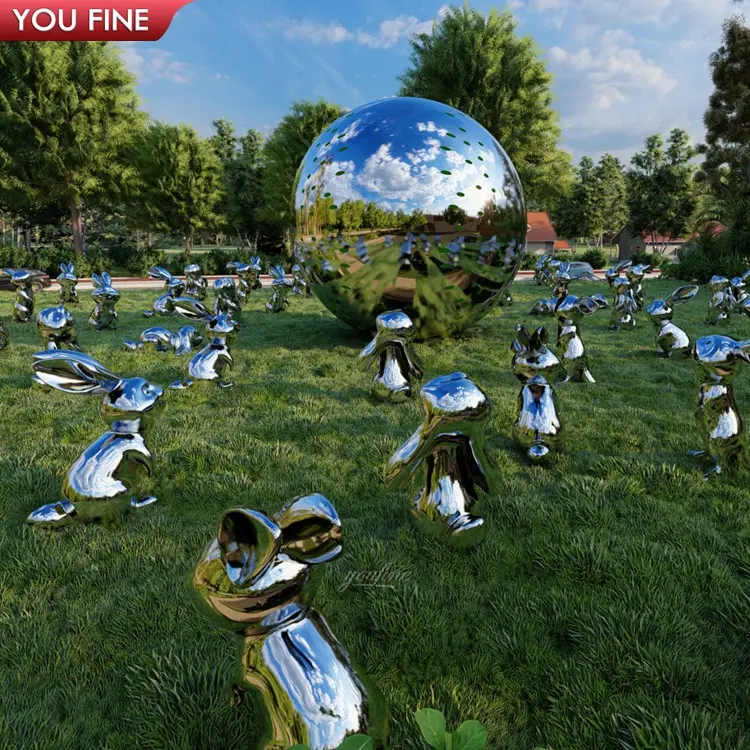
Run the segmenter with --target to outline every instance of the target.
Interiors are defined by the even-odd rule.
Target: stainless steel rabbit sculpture
[[[479,496],[479,490],[489,491],[488,465],[483,446],[483,427],[491,408],[489,398],[462,372],[434,378],[422,388],[421,395],[425,412],[424,422],[389,460],[386,475],[387,485],[393,489],[402,489],[416,475],[423,484],[412,505],[412,515],[418,527],[426,533],[443,538],[452,546],[463,547],[475,544],[485,537],[484,519],[469,513]]]
[[[589,369],[588,357],[580,333],[580,323],[584,317],[600,310],[606,305],[606,300],[602,296],[577,298],[571,294],[558,301],[555,311],[558,323],[557,332],[556,354],[567,374],[563,382],[584,382],[592,384],[596,382]]]
[[[686,302],[694,297],[699,292],[699,286],[682,286],[674,291],[663,300],[654,300],[646,309],[656,332],[657,355],[661,357],[670,357],[674,355],[687,357],[691,355],[691,344],[689,336],[681,329],[672,323],[673,311],[673,305]]]
[[[518,324],[516,338],[510,347],[514,353],[512,364],[513,374],[524,384],[518,398],[518,415],[513,430],[515,439],[527,453],[528,458],[535,464],[549,458],[551,452],[559,448],[562,426],[557,414],[554,390],[551,383],[559,378],[562,369],[560,361],[547,346],[547,331],[542,326],[530,334],[524,326]]]
[[[416,333],[416,328],[408,315],[401,311],[394,311],[381,314],[376,319],[376,336],[363,350],[359,356],[360,364],[363,369],[369,369],[377,360],[378,370],[373,383],[373,393],[377,398],[395,403],[402,403],[413,396],[412,385],[412,378],[421,379],[423,374],[420,362],[413,349],[413,343]]]
[[[77,351],[82,351],[77,339],[76,325],[74,315],[61,304],[57,307],[43,309],[37,314],[36,324],[45,342],[47,350],[67,349]]]
[[[312,290],[305,277],[303,269],[300,265],[295,263],[292,267],[291,271],[293,276],[292,285],[292,293],[299,296],[308,297],[312,297]]]
[[[740,341],[721,335],[712,335],[699,338],[696,342],[693,354],[700,386],[696,417],[698,428],[704,447],[703,451],[693,451],[691,455],[704,455],[710,458],[713,465],[703,478],[708,479],[726,470],[731,471],[747,463],[747,441],[742,419],[737,407],[734,395],[733,382],[741,363],[750,363],[750,340]]]
[[[60,288],[59,300],[61,305],[74,304],[78,304],[79,301],[76,289],[78,278],[75,273],[74,263],[63,263],[60,265],[61,273],[57,278]]]
[[[734,306],[734,301],[730,289],[730,281],[725,277],[716,275],[712,277],[708,283],[707,288],[710,294],[706,323],[713,325],[729,323],[731,311]]]
[[[265,305],[266,311],[270,313],[282,313],[289,304],[288,295],[293,286],[293,282],[286,278],[286,273],[283,267],[279,265],[270,268],[269,273],[273,279],[272,285],[273,291]]]
[[[100,275],[92,274],[92,280],[95,288],[91,295],[96,304],[88,320],[89,328],[98,331],[117,328],[118,315],[115,307],[120,298],[120,294],[112,285],[111,278],[109,272],[104,272]]]
[[[613,283],[614,295],[615,293],[609,329],[617,331],[622,329],[631,330],[636,327],[636,315],[638,307],[633,291],[633,283],[629,278],[617,277]]]
[[[632,286],[633,297],[635,301],[637,310],[642,310],[644,306],[644,302],[643,287],[642,283],[645,276],[651,269],[650,265],[637,264],[639,265],[628,267],[625,273]]]
[[[26,519],[32,525],[51,528],[61,527],[74,521],[110,521],[122,516],[132,509],[138,509],[154,503],[157,499],[148,493],[153,457],[145,442],[144,432],[162,407],[162,389],[141,378],[120,378],[88,355],[73,351],[47,351],[34,355],[34,381],[47,389],[54,389],[73,394],[104,394],[101,415],[111,428],[86,449],[70,468],[63,483],[61,501],[40,507]]]
[[[173,389],[182,389],[192,386],[194,381],[206,381],[217,382],[220,387],[229,388],[235,384],[226,378],[234,365],[230,347],[239,327],[236,320],[224,313],[214,314],[200,302],[187,298],[180,298],[174,302],[176,312],[191,320],[200,320],[206,323],[206,336],[208,342],[189,362],[187,367],[189,378],[172,384]]]
[[[549,264],[552,259],[550,255],[545,253],[540,256],[535,263],[534,268],[534,281],[535,285],[540,286],[549,285],[548,271],[549,269]]]
[[[319,493],[295,499],[274,516],[246,508],[234,508],[222,516],[217,535],[194,570],[193,583],[202,610],[217,627],[235,632],[242,637],[240,695],[247,688],[255,692],[264,710],[266,730],[256,750],[283,750],[301,743],[313,750],[335,750],[349,735],[369,733],[377,750],[388,748],[388,711],[379,692],[354,667],[344,647],[335,638],[323,617],[311,605],[316,567],[337,557],[342,551],[341,522],[332,504]]]
[[[214,285],[215,302],[214,307],[214,313],[217,315],[223,314],[235,320],[238,326],[241,325],[241,312],[242,302],[237,285],[232,277],[223,277],[215,280]]]
[[[621,272],[629,268],[632,264],[632,260],[625,260],[621,261],[613,267],[606,270],[604,275],[609,287],[610,292],[614,293],[614,288],[615,280],[620,276]]]
[[[33,278],[30,272],[26,269],[3,269],[3,274],[7,275],[16,291],[16,299],[14,305],[12,316],[13,321],[19,323],[26,323],[31,321],[34,311],[34,301]]]
[[[177,355],[190,354],[194,348],[202,344],[203,339],[194,326],[183,326],[176,333],[172,333],[169,329],[161,327],[148,328],[141,333],[138,341],[125,341],[124,345],[126,349],[133,351],[139,350],[145,347],[150,347],[159,352],[172,352]]]
[[[144,311],[143,316],[149,318],[156,316],[166,317],[174,314],[175,300],[180,297],[185,293],[186,283],[178,277],[173,276],[167,270],[162,267],[157,266],[149,269],[147,274],[152,278],[159,279],[165,281],[165,293],[158,297],[153,304],[152,310]]]
[[[750,269],[740,276],[732,278],[730,282],[731,303],[735,310],[743,313],[743,307],[748,300],[750,300],[750,296],[745,290],[747,280],[750,276]]]
[[[207,282],[202,273],[200,265],[196,264],[189,264],[184,268],[185,278],[185,289],[184,294],[197,300],[202,301],[206,299],[207,295]]]
[[[538,315],[553,315],[559,301],[569,294],[568,289],[569,284],[573,281],[598,281],[598,279],[593,273],[586,271],[574,271],[569,262],[557,264],[551,278],[554,285],[551,298],[537,301],[531,311],[531,314]]]
[[[239,299],[243,305],[246,304],[249,297],[252,291],[262,288],[260,280],[261,266],[261,259],[257,256],[253,256],[249,263],[240,261],[233,261],[226,266],[230,270],[234,270],[239,279],[238,292]]]

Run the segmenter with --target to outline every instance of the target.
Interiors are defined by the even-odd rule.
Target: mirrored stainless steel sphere
[[[512,161],[491,134],[474,120],[452,107],[420,98],[394,98],[377,101],[352,110],[327,128],[311,147],[299,168],[294,195],[296,218],[295,253],[315,294],[332,313],[353,327],[374,332],[376,316],[391,310],[403,310],[414,322],[420,339],[449,336],[476,322],[503,299],[504,293],[517,272],[524,251],[527,222],[522,187]]]

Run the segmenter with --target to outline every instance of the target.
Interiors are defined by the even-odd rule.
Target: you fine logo
[[[348,573],[340,589],[342,591],[352,588],[384,588],[395,589],[398,585],[402,585],[406,583],[411,579],[411,575],[409,571],[398,571],[386,566],[378,570],[368,571],[353,571]]]
[[[0,0],[0,41],[156,41],[164,35],[178,10],[194,0],[115,0],[109,3],[101,0]]]

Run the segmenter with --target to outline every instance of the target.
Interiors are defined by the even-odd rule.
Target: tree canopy
[[[478,121],[497,139],[512,159],[521,177],[528,205],[549,209],[568,188],[572,174],[569,154],[558,148],[560,133],[557,113],[552,107],[551,76],[532,38],[517,36],[517,23],[511,12],[491,10],[487,17],[465,4],[461,7],[450,7],[442,19],[436,23],[432,32],[419,34],[411,40],[411,66],[400,77],[401,84],[400,95],[421,97],[439,101],[459,109]]]

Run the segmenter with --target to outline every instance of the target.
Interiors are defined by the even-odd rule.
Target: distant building
[[[650,253],[659,252],[672,258],[676,257],[687,240],[683,238],[670,238],[658,235],[635,234],[629,226],[625,226],[612,238],[612,242],[619,246],[619,260],[627,260],[637,253]]]
[[[553,226],[549,216],[546,212],[528,212],[527,217],[528,229],[526,239],[527,252],[534,252],[551,254],[556,251],[563,250],[571,250],[570,245],[565,241],[559,239]]]

